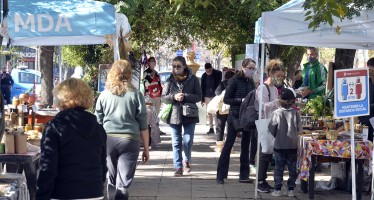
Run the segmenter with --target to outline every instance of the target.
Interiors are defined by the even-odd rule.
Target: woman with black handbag
[[[198,109],[196,103],[200,101],[202,97],[202,93],[199,81],[198,79],[187,66],[185,58],[181,56],[177,56],[172,62],[173,69],[172,73],[165,83],[162,95],[162,102],[168,104],[172,104],[172,108],[166,121],[169,125],[171,129],[173,152],[173,163],[176,170],[173,176],[183,176],[183,172],[189,173],[191,169],[190,162],[191,164],[191,151],[194,137],[195,125],[199,122]],[[182,128],[185,130],[182,136]],[[182,140],[183,142],[183,153],[182,151]]]
[[[228,126],[228,130],[225,144],[222,150],[217,166],[217,175],[216,180],[218,184],[223,184],[225,178],[227,178],[229,168],[230,156],[232,148],[234,144],[236,138],[237,132],[242,131],[240,162],[240,169],[239,182],[246,183],[250,183],[253,181],[249,177],[249,152],[250,136],[250,132],[241,130],[239,123],[239,116],[240,106],[242,102],[249,92],[256,88],[252,77],[254,73],[256,65],[255,61],[251,59],[244,59],[242,63],[242,67],[233,78],[229,80],[224,99],[224,103],[230,105],[229,115],[227,120]]]

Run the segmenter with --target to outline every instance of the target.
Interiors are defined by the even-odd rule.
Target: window
[[[40,76],[39,76],[35,74],[24,72],[19,72],[19,83],[32,84],[34,83],[34,80],[36,84],[40,84],[41,83]]]

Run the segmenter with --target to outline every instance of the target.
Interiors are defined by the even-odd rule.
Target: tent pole
[[[119,55],[119,51],[118,40],[117,34],[114,34],[113,38],[113,42],[114,58],[114,62],[120,59]]]
[[[59,70],[59,79],[58,81],[59,83],[62,82],[63,77],[62,68],[61,52],[61,46],[58,46],[58,56]]]
[[[351,142],[351,165],[352,183],[352,200],[356,200],[356,173],[355,166],[356,168],[355,161],[355,152],[354,135],[354,122],[353,117],[351,117],[350,122]]]
[[[265,43],[261,43],[261,58],[260,77],[260,86],[259,84],[260,90],[260,94],[262,94],[263,88],[263,81],[264,75],[263,77],[264,72],[265,48]],[[256,171],[255,190],[255,199],[257,199],[258,195],[258,190],[257,192],[258,184],[258,180],[259,164],[259,160],[260,144],[260,140],[257,140],[258,145],[257,143],[256,167]],[[263,118],[262,117],[262,98],[259,98],[259,119]],[[262,95],[259,96],[262,97]]]

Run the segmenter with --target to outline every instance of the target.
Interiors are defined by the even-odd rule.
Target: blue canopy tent
[[[114,39],[121,33],[126,36],[131,30],[125,15],[116,13],[113,5],[103,2],[87,0],[22,0],[22,3],[18,0],[7,0],[9,9],[2,21],[0,33],[5,39],[3,43],[9,43],[14,46],[48,46],[71,45],[80,45],[97,44],[114,43],[115,55],[115,61],[118,57],[118,47]]]

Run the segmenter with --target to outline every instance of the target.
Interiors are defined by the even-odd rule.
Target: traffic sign
[[[176,52],[176,56],[183,56],[183,50],[177,50]]]
[[[362,68],[360,69],[352,69],[336,70],[334,78],[334,97],[335,105],[334,114],[335,118],[343,118],[357,116],[369,115],[369,90],[368,86],[369,82],[368,75],[369,73],[367,68]]]

